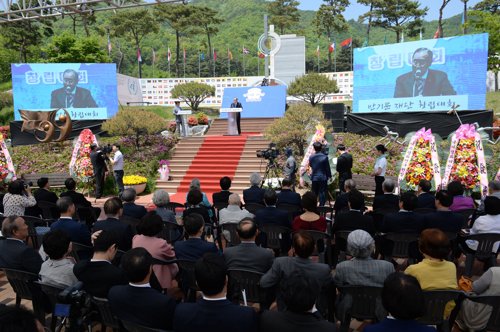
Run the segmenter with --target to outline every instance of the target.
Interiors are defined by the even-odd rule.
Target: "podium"
[[[188,129],[187,120],[187,116],[192,114],[192,111],[190,110],[183,110],[176,113],[179,115],[181,115],[182,121],[182,128],[180,128],[180,133],[182,137],[187,137],[188,135]]]
[[[228,119],[227,134],[225,135],[232,136],[238,136],[237,123],[236,119],[237,113],[241,113],[242,112],[242,108],[221,108],[219,113],[227,113],[228,115]]]

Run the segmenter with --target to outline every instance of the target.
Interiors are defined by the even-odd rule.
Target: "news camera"
[[[258,158],[262,158],[266,160],[273,160],[277,158],[279,156],[280,152],[276,147],[276,144],[274,143],[270,143],[268,148],[264,150],[258,150],[256,151],[256,155]]]

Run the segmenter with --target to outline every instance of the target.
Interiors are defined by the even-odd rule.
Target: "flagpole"
[[[353,71],[353,51],[352,38],[351,41],[350,45],[351,51],[351,71]]]
[[[336,53],[337,45],[335,45],[334,52],[334,72],[337,72],[336,67]]]
[[[216,69],[216,57],[214,56],[216,53],[215,49],[213,49],[213,55],[212,53],[213,59],[213,77],[217,76],[215,75]]]
[[[155,57],[155,52],[153,48],[152,47],[153,58],[152,56],[153,68],[153,77],[155,77],[155,59],[156,55]]]
[[[317,70],[319,74],[320,71],[320,61],[319,52],[317,52]]]
[[[230,59],[231,61],[230,57],[229,48],[228,49],[228,55],[227,53],[228,57],[228,76],[230,76]]]
[[[257,58],[258,70],[258,75],[256,76],[260,76],[260,59],[259,54]]]
[[[201,54],[199,50],[198,62],[198,66],[199,68],[198,72],[198,76],[201,77]]]
[[[183,76],[185,79],[186,65],[186,51],[184,47],[183,52]]]

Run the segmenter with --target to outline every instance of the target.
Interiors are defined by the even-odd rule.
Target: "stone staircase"
[[[273,122],[276,118],[241,118],[241,129],[243,133],[256,133],[263,134],[266,127]],[[227,119],[215,119],[211,125],[208,131],[207,135],[223,135],[227,134]]]

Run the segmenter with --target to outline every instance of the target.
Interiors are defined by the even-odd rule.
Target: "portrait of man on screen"
[[[432,64],[433,52],[426,48],[417,48],[413,54],[412,59],[412,71],[399,76],[397,79],[394,94],[394,98],[399,98],[425,96],[437,96],[456,95],[456,92],[449,81],[447,74],[442,71],[430,69],[429,68]]]
[[[63,87],[52,91],[51,96],[51,108],[93,108],[98,107],[89,90],[77,86],[79,79],[78,72],[72,69],[66,69],[63,74]]]

